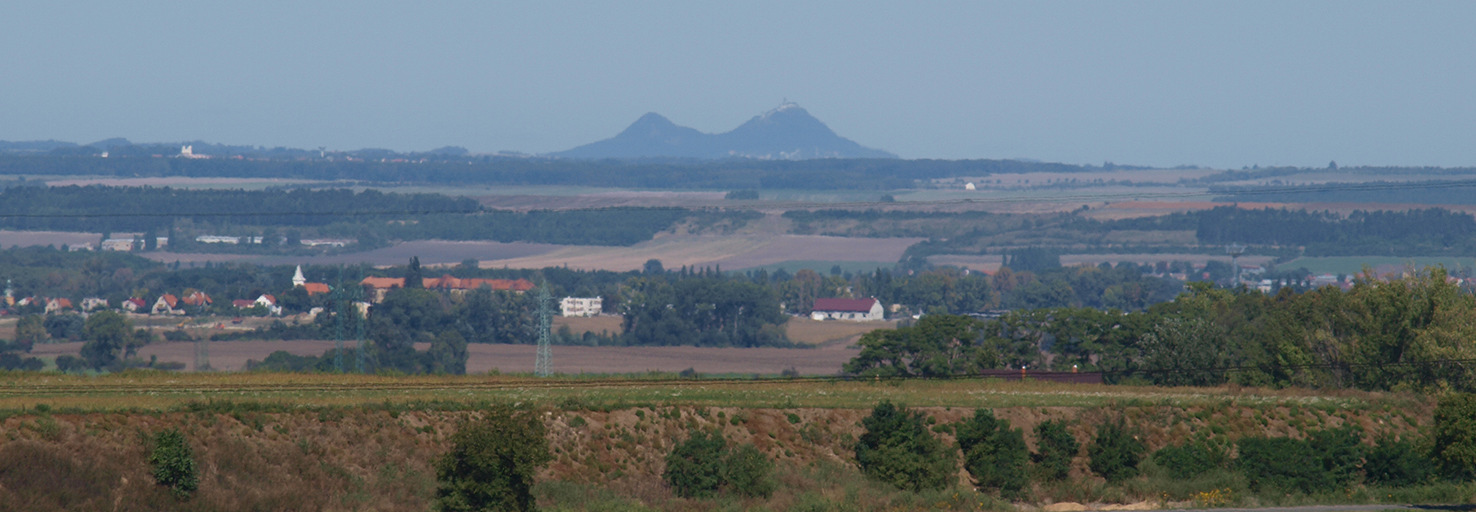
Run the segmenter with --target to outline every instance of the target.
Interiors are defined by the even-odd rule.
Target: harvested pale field
[[[274,178],[195,177],[194,177],[154,177],[120,178],[105,177],[91,178],[68,178],[49,180],[45,183],[52,187],[97,185],[120,187],[159,187],[217,189],[260,189],[272,186],[307,184],[329,184],[333,182],[314,180]]]
[[[874,330],[896,328],[896,320],[863,322],[834,320],[818,321],[805,317],[792,317],[786,323],[786,332],[791,341],[809,345],[837,345],[847,346],[852,345],[863,335]]]
[[[725,192],[685,191],[655,191],[608,189],[595,189],[572,195],[563,195],[549,191],[529,190],[530,193],[512,194],[495,193],[475,196],[479,203],[491,208],[523,211],[548,209],[557,210],[622,207],[674,207],[697,208],[721,206],[731,206],[731,201],[724,201]]]
[[[785,325],[787,335],[792,342],[808,345],[837,344],[850,345],[859,339],[861,335],[876,329],[895,328],[896,321],[857,322],[832,320],[828,321],[818,321],[805,317],[790,317]],[[566,325],[574,335],[581,335],[585,332],[619,334],[622,327],[622,317],[613,315],[591,317],[553,317],[552,327],[555,331]]]
[[[566,266],[573,269],[623,271],[639,269],[650,259],[659,259],[666,268],[719,266],[730,271],[797,260],[832,261],[895,262],[907,248],[921,238],[855,238],[801,235],[750,234],[745,235],[669,235],[628,247],[610,246],[577,246],[512,242],[426,240],[399,243],[389,247],[365,252],[318,256],[272,256],[155,252],[140,254],[156,261],[190,263],[237,261],[268,265],[367,263],[378,266],[403,265],[414,255],[426,266],[458,264],[469,259],[478,260],[483,268],[539,268]]]
[[[1203,265],[1209,261],[1219,261],[1229,264],[1232,259],[1229,255],[1157,253],[1153,254],[1064,254],[1060,258],[1062,266],[1072,266],[1087,265],[1096,266],[1102,263],[1116,264],[1122,262],[1131,262],[1139,265],[1156,263],[1162,261],[1166,262],[1185,261],[1197,265]],[[947,265],[990,273],[996,272],[1002,265],[1002,255],[938,255],[927,258],[929,262],[936,265]],[[1270,256],[1254,255],[1244,255],[1239,258],[1240,265],[1267,265],[1275,259]]]
[[[24,231],[0,230],[0,248],[39,246],[50,246],[61,247],[62,245],[75,246],[86,244],[97,245],[101,237],[101,233],[71,232],[47,231]],[[124,237],[133,235],[118,232],[114,237]]]
[[[730,236],[708,235],[684,235],[668,236],[628,247],[565,246],[547,253],[517,258],[496,260],[482,259],[481,266],[485,268],[541,268],[555,266],[567,266],[572,269],[623,271],[639,269],[650,259],[659,259],[666,268],[719,266],[730,271],[796,260],[832,261],[897,261],[908,246],[922,240],[918,238],[854,238],[801,235],[754,235]]]
[[[649,347],[608,347],[554,346],[554,372],[572,374],[640,373],[651,371],[675,373],[690,368],[705,374],[776,374],[791,367],[805,375],[831,375],[839,372],[843,364],[860,352],[842,345],[835,345],[809,349],[762,348]],[[299,340],[295,341],[222,341],[208,343],[209,364],[215,371],[241,371],[248,360],[264,360],[270,353],[281,350],[298,355],[321,355],[334,347],[336,342],[328,340]],[[504,373],[532,373],[536,349],[535,345],[470,344],[467,373],[485,373],[494,369]],[[138,355],[146,360],[156,357],[159,362],[179,362],[186,364],[186,370],[194,370],[196,344],[192,342],[158,342],[141,348]],[[41,357],[53,357],[64,354],[78,355],[82,342],[37,345],[30,355]],[[419,343],[416,349],[424,351],[429,345]],[[355,341],[345,341],[345,347],[355,347]]]
[[[288,265],[305,264],[323,265],[365,263],[377,266],[404,265],[413,256],[418,257],[423,265],[453,265],[469,259],[477,259],[482,261],[526,257],[547,253],[567,246],[518,242],[424,240],[398,243],[389,247],[362,252],[331,255],[297,256],[274,256],[161,252],[141,253],[145,257],[157,261],[169,263],[179,261],[183,263],[202,262],[242,261],[265,265]]]
[[[1153,217],[1177,213],[1210,209],[1223,206],[1238,206],[1245,209],[1284,208],[1292,206],[1284,203],[1259,203],[1247,202],[1231,203],[1208,201],[1121,201],[1107,203],[1101,206],[1095,206],[1083,215],[1087,217],[1102,220],[1114,220],[1145,217]]]

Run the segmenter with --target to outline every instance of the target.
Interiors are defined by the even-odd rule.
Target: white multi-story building
[[[598,316],[602,311],[602,297],[587,298],[571,297],[564,297],[560,303],[561,315],[567,317],[579,317]]]

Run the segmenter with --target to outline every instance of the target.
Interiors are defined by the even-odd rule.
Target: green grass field
[[[661,374],[630,376],[560,376],[544,379],[522,376],[377,376],[330,374],[293,374],[129,372],[102,376],[73,376],[50,373],[7,373],[0,377],[0,411],[24,411],[40,405],[79,412],[134,411],[167,411],[202,402],[254,402],[283,408],[437,403],[446,408],[472,407],[491,401],[529,402],[553,406],[575,402],[585,407],[694,406],[754,408],[868,408],[883,400],[928,407],[1098,407],[1111,405],[1186,406],[1232,403],[1250,406],[1291,406],[1338,409],[1398,406],[1423,399],[1402,394],[1218,388],[1174,388],[973,380],[930,380],[884,381],[817,379],[677,379]]]

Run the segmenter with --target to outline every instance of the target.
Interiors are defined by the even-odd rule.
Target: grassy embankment
[[[1085,448],[1098,424],[1122,416],[1153,450],[1205,430],[1233,439],[1247,435],[1290,435],[1352,423],[1362,426],[1368,439],[1384,434],[1409,434],[1431,421],[1432,400],[1417,395],[1287,390],[1148,388],[972,381],[690,381],[650,377],[563,379],[512,377],[389,377],[344,375],[134,374],[88,378],[38,374],[0,376],[0,503],[21,503],[25,509],[214,510],[426,510],[434,491],[433,461],[459,423],[489,401],[517,402],[545,409],[554,459],[537,490],[545,508],[698,510],[756,508],[817,510],[950,509],[1003,508],[1009,505],[971,490],[962,471],[958,487],[916,495],[869,482],[857,472],[850,446],[861,433],[860,421],[879,400],[890,400],[919,408],[940,424],[958,421],[984,406],[1027,432],[1046,418],[1066,420],[1083,446],[1068,481],[1034,485],[1028,502],[1136,503],[1187,505],[1450,500],[1468,488],[1449,486],[1400,491],[1359,488],[1334,496],[1261,496],[1247,494],[1243,480],[1225,472],[1190,482],[1171,481],[1147,464],[1148,476],[1110,486],[1086,470]],[[732,441],[753,443],[777,462],[780,491],[767,503],[723,498],[708,501],[676,500],[659,478],[665,454],[693,428],[718,428]],[[194,447],[201,472],[200,492],[189,502],[177,503],[147,475],[148,435],[167,427],[181,428]]]

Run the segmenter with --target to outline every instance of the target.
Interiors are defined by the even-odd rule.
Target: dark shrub
[[[915,491],[927,489],[933,490],[947,488],[953,480],[957,466],[957,451],[944,444],[928,431],[926,418],[920,413],[911,412],[886,401],[876,406],[870,416],[863,419],[864,432],[860,437],[855,447],[857,461],[863,473],[869,477],[905,489]]]
[[[1476,479],[1476,395],[1466,393],[1450,394],[1439,400],[1434,415],[1434,425],[1432,437],[1432,458],[1440,476],[1453,480],[1466,481]]]
[[[729,448],[724,437],[719,432],[703,430],[693,433],[686,440],[674,447],[667,457],[663,478],[678,496],[689,498],[708,497],[723,491],[729,491],[748,497],[769,497],[777,486],[773,476],[773,463],[752,444],[745,444],[733,449]]]
[[[1099,424],[1096,437],[1088,450],[1090,469],[1110,482],[1118,482],[1138,476],[1138,467],[1146,451],[1146,447],[1130,432],[1122,420]]]
[[[1265,490],[1280,492],[1300,491],[1306,494],[1330,488],[1328,475],[1317,461],[1321,459],[1308,442],[1284,437],[1271,438],[1261,437],[1241,438],[1237,444],[1239,455],[1236,461],[1236,469],[1246,477],[1251,489],[1258,492]]]
[[[79,357],[65,354],[57,357],[55,361],[58,370],[64,372],[80,371],[85,370],[88,366],[87,362]]]
[[[1164,447],[1153,454],[1153,460],[1159,466],[1165,469],[1170,477],[1177,479],[1189,479],[1213,470],[1227,467],[1229,463],[1228,449],[1223,443],[1203,437],[1199,437],[1181,445]]]
[[[1432,474],[1432,464],[1429,458],[1411,442],[1390,437],[1381,437],[1367,453],[1364,468],[1366,480],[1369,484],[1400,487],[1415,485],[1426,482]]]
[[[153,476],[158,484],[168,487],[177,498],[186,499],[196,491],[199,483],[197,470],[191,447],[183,434],[178,429],[168,429],[157,433],[153,441],[153,446],[149,459]]]
[[[1361,430],[1353,427],[1346,426],[1339,428],[1308,432],[1307,441],[1313,453],[1317,454],[1326,477],[1329,488],[1345,488],[1356,483],[1361,475],[1360,470],[1365,452],[1361,437]]]
[[[1010,429],[1009,421],[996,419],[989,409],[977,409],[972,418],[958,424],[955,429],[959,446],[963,453],[965,467],[975,479],[977,487],[984,490],[997,490],[1003,497],[1016,497],[1028,483],[1026,471],[1028,452],[1020,429]]]
[[[1048,420],[1037,425],[1035,429],[1037,444],[1037,450],[1032,456],[1037,472],[1042,479],[1051,480],[1062,480],[1068,477],[1072,461],[1078,453],[1080,447],[1076,438],[1067,430],[1065,422],[1056,420]]]
[[[726,466],[726,487],[743,496],[767,498],[771,496],[778,485],[773,476],[774,463],[752,444],[743,444],[728,455]]]
[[[688,439],[674,447],[666,458],[666,468],[663,473],[663,479],[672,487],[675,494],[682,497],[704,497],[716,494],[723,482],[723,462],[726,457],[726,440],[717,432],[699,431],[691,434]]]
[[[439,484],[436,493],[436,505],[443,511],[479,511],[483,510],[516,511],[536,510],[536,504],[531,491],[537,469],[552,459],[542,420],[535,411],[519,409],[503,404],[490,407],[481,419],[465,422],[451,438],[452,449],[435,462]]]

